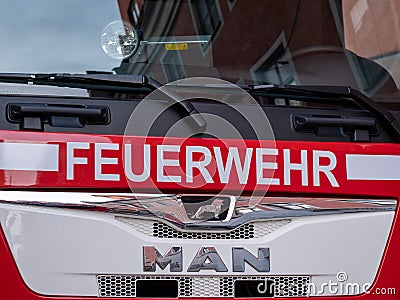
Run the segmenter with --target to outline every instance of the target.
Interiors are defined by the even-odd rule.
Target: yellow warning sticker
[[[169,43],[165,44],[165,49],[168,50],[179,50],[177,51],[183,50],[187,50],[188,48],[188,43]]]

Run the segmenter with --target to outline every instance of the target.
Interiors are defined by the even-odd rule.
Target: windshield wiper
[[[145,76],[139,75],[119,75],[106,73],[86,74],[54,73],[43,74],[39,73],[35,74],[23,73],[0,73],[0,82],[9,83],[40,85],[63,87],[76,88],[91,90],[123,92],[138,92],[138,88],[144,88],[150,91],[154,90],[162,86],[159,82]]]
[[[190,101],[183,101],[181,97],[165,86],[155,80],[142,75],[133,75],[107,74],[98,73],[94,74],[80,74],[58,73],[40,74],[18,73],[0,73],[0,82],[5,83],[40,85],[63,87],[114,92],[127,93],[137,93],[147,89],[149,93],[162,87],[160,91],[176,102],[173,106],[178,112],[184,116],[190,116],[197,130],[203,132],[207,125],[205,120]]]
[[[368,111],[386,126],[398,143],[400,140],[400,123],[393,115],[393,114],[384,107],[357,90],[346,86],[306,86],[284,85],[256,85],[252,86],[241,86],[243,88],[251,93],[267,96],[305,100],[310,97],[316,97],[326,99],[333,101],[344,102],[351,100]]]
[[[357,90],[347,86],[321,86],[317,85],[313,86],[289,85],[253,85],[239,84],[235,85],[234,84],[204,84],[200,88],[212,90],[215,92],[225,94],[230,92],[234,93],[238,91],[237,87],[244,89],[252,95],[274,98],[278,98],[298,100],[307,102],[314,101],[325,103],[338,103],[356,105],[366,110],[379,120],[387,129],[397,142],[400,142],[400,123],[395,118],[391,112],[381,105]],[[199,86],[188,84],[180,84],[179,89],[198,89]]]

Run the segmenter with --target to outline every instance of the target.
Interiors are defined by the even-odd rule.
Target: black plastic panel
[[[178,280],[136,280],[136,297],[141,298],[178,298]]]
[[[87,124],[81,128],[74,128],[51,126],[51,124],[44,124],[44,132],[64,132],[98,134],[123,135],[132,113],[141,100],[128,99],[76,98],[69,97],[21,96],[0,96],[0,108],[3,112],[0,122],[0,130],[20,130],[20,125],[8,121],[6,117],[6,106],[15,103],[26,103],[66,105],[98,106],[107,107],[110,112],[110,119],[108,124]],[[305,107],[287,106],[272,106],[264,105],[262,108],[271,123],[276,140],[322,141],[351,142],[351,136],[344,134],[336,134],[318,135],[312,132],[294,131],[292,119],[293,114],[305,114],[323,116],[336,116],[346,118],[357,118],[374,117],[368,112],[355,109]],[[181,121],[180,131],[171,136],[185,137],[197,134],[188,122],[182,121],[182,114],[171,108],[167,108],[165,101],[152,100],[145,103],[142,107],[140,117],[146,119],[152,112],[165,110],[152,124],[150,131],[146,134],[156,136],[165,136],[176,122]],[[199,112],[215,115],[231,124],[243,139],[258,139],[250,123],[234,109],[242,111],[250,111],[255,108],[248,104],[235,104],[231,107],[221,103],[203,102],[196,101],[192,103]],[[378,124],[379,135],[371,136],[371,142],[394,142],[393,138]],[[221,133],[219,138],[239,138],[229,130]],[[141,125],[139,118],[135,124]],[[400,117],[398,113],[394,113],[396,117]]]

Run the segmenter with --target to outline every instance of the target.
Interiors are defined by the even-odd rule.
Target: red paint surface
[[[272,177],[281,179],[281,184],[277,186],[271,186],[268,191],[281,194],[294,193],[304,196],[311,194],[316,194],[328,196],[343,195],[371,197],[388,197],[398,199],[400,194],[400,182],[395,180],[381,181],[347,180],[345,154],[377,154],[400,155],[400,144],[375,144],[296,142],[276,141],[276,147],[279,152],[277,157],[278,169]],[[104,173],[110,172],[121,174],[121,181],[94,181],[94,160],[93,143],[90,150],[81,150],[76,152],[76,156],[88,157],[88,165],[76,166],[75,171],[76,176],[74,180],[66,180],[65,163],[65,142],[74,141],[97,143],[122,143],[122,136],[109,136],[74,134],[17,132],[11,131],[0,131],[0,142],[40,142],[60,145],[60,172],[12,171],[0,171],[0,182],[3,187],[16,189],[29,188],[41,189],[45,188],[80,189],[125,189],[129,187],[123,175],[122,163],[118,166],[106,166]],[[369,294],[341,297],[312,297],[318,299],[322,298],[334,300],[339,299],[400,299],[400,225],[397,211],[383,258],[375,281]],[[46,299],[100,299],[97,297],[48,297],[36,294],[29,290],[21,279],[2,231],[0,235],[0,299],[14,299],[23,300]],[[210,139],[193,139],[187,140],[157,137],[133,138],[129,141],[136,145],[142,145],[144,142],[153,146],[160,144],[194,145],[207,147],[211,149],[215,146],[224,147],[228,146],[247,147],[272,147],[271,142],[229,140],[221,141]],[[218,191],[225,187],[229,191],[237,192],[241,191],[250,193],[255,189],[266,189],[255,184],[255,174],[251,173],[247,185],[241,185],[235,180],[230,181],[226,187],[216,179],[214,183],[195,182],[191,185],[184,186],[174,183],[156,183],[157,187],[163,191],[176,192],[200,192],[208,193]],[[317,187],[312,186],[312,150],[332,151],[337,159],[337,165],[333,172],[338,182],[341,187],[332,187],[328,180],[322,176],[321,186]],[[291,149],[292,162],[300,162],[300,150],[308,150],[309,186],[302,186],[300,172],[294,170],[291,185],[283,185],[283,160],[282,149]],[[395,288],[398,295],[375,295],[376,288]],[[155,186],[150,182],[135,184],[139,190],[150,190]],[[104,156],[117,157],[122,162],[122,152],[116,151],[104,151]],[[151,178],[156,182],[155,169],[151,169]],[[172,170],[178,174],[185,170]],[[24,182],[24,178],[29,178],[29,182]],[[202,187],[193,190],[198,184]],[[211,162],[210,170],[214,167]]]

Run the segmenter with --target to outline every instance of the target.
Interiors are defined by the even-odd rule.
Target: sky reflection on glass
[[[121,18],[116,0],[107,0],[103,1],[93,0],[16,0],[10,1],[0,0],[0,57],[2,57],[0,68],[0,72],[57,72],[86,73],[87,70],[110,71],[115,67],[119,66],[121,61],[110,58],[102,50],[100,40],[101,32],[108,24]]]

